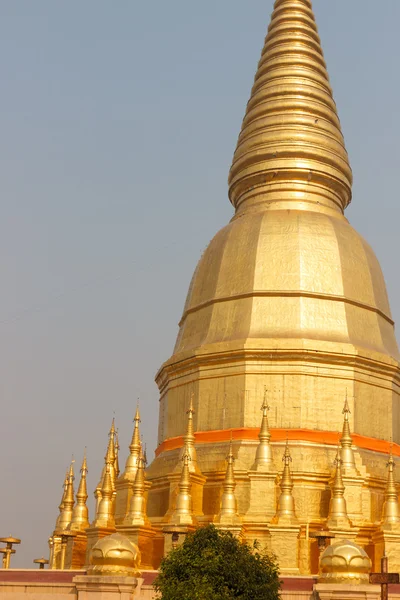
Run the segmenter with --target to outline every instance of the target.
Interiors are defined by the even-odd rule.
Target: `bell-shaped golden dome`
[[[116,533],[102,539],[96,543],[92,549],[90,559],[91,566],[89,569],[89,574],[107,576],[115,576],[136,577],[140,574],[139,569],[141,556],[138,547],[134,544],[126,537],[118,533]]]
[[[320,570],[319,583],[349,583],[353,585],[365,584],[369,584],[369,574],[372,567],[372,563],[365,550],[353,542],[348,540],[342,540],[329,546],[322,555],[320,561]]]

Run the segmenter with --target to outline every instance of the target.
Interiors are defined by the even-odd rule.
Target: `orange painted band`
[[[292,441],[302,441],[320,444],[337,445],[341,436],[339,433],[301,429],[271,429],[271,442],[285,441],[287,438]],[[232,439],[237,440],[258,441],[259,428],[238,428],[240,429],[218,430],[195,433],[195,440],[196,444],[203,444],[225,442],[229,442],[232,433]],[[352,434],[353,442],[355,446],[365,449],[388,454],[390,451],[390,443],[386,441],[364,436],[357,434]],[[183,435],[178,437],[170,438],[159,445],[155,453],[157,456],[164,452],[174,450],[182,447],[184,443]],[[394,455],[400,457],[400,445],[394,443],[392,450]]]

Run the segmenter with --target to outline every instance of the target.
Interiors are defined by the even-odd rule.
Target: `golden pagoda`
[[[186,436],[185,414],[194,391],[194,443],[198,466],[206,480],[202,489],[202,515],[195,514],[200,522],[214,521],[218,514],[224,467],[231,431],[237,452],[236,496],[245,539],[266,539],[273,516],[262,509],[267,501],[263,479],[272,474],[254,473],[259,443],[271,446],[271,464],[278,465],[287,434],[293,461],[293,496],[301,533],[321,529],[329,514],[331,468],[342,426],[343,402],[347,395],[342,453],[345,496],[350,517],[357,522],[357,542],[374,552],[372,537],[381,518],[388,440],[394,439],[393,452],[399,456],[400,426],[398,411],[400,378],[399,355],[383,274],[371,248],[351,226],[343,213],[352,199],[352,174],[310,0],[276,0],[229,176],[229,197],[235,212],[229,224],[216,234],[201,258],[191,282],[173,354],[161,367],[156,377],[160,392],[158,449],[146,475],[152,484],[148,500],[148,515],[155,528],[164,527],[164,517],[171,509],[170,476],[177,468]],[[260,439],[259,408],[265,386],[269,391],[264,431]],[[299,551],[299,568],[306,573],[312,560]],[[280,496],[275,484],[274,499]],[[251,499],[247,495],[251,479]]]
[[[394,465],[400,453],[400,424],[398,407],[400,387],[399,355],[383,275],[372,249],[351,226],[343,213],[351,200],[352,175],[310,0],[276,0],[229,176],[229,197],[235,212],[229,224],[216,234],[201,258],[191,282],[173,354],[155,376],[160,392],[158,445],[155,458],[146,471],[139,431],[140,415],[136,410],[132,440],[124,472],[118,475],[118,442],[113,421],[102,475],[95,492],[97,502],[95,519],[87,530],[86,563],[95,544],[116,531],[127,536],[141,550],[146,568],[157,568],[163,556],[196,527],[212,521],[249,542],[257,540],[276,554],[282,575],[307,575],[318,572],[319,549],[315,539],[326,526],[330,537],[338,532],[366,550],[375,567],[385,551],[400,557],[400,527]],[[71,489],[61,499],[59,524],[72,516]],[[393,440],[388,477],[386,471],[389,440]],[[336,455],[336,471],[332,481],[331,467]],[[76,500],[82,503],[85,492]]]

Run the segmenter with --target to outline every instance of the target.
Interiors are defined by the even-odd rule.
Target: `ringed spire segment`
[[[229,176],[229,197],[237,211],[258,208],[273,204],[275,208],[305,208],[318,211],[329,209],[342,212],[351,201],[352,174],[327,71],[311,3],[307,0],[276,0],[271,20],[242,127]]]

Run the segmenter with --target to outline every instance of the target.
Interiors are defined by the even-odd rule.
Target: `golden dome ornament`
[[[326,583],[341,584],[360,585],[369,584],[369,574],[373,564],[364,549],[353,542],[349,540],[340,540],[326,548],[320,559],[320,571],[318,583]]]
[[[90,566],[88,570],[88,575],[114,576],[131,577],[138,577],[140,574],[139,568],[141,559],[139,548],[126,537],[118,533],[115,533],[100,540],[92,547],[90,558]]]

